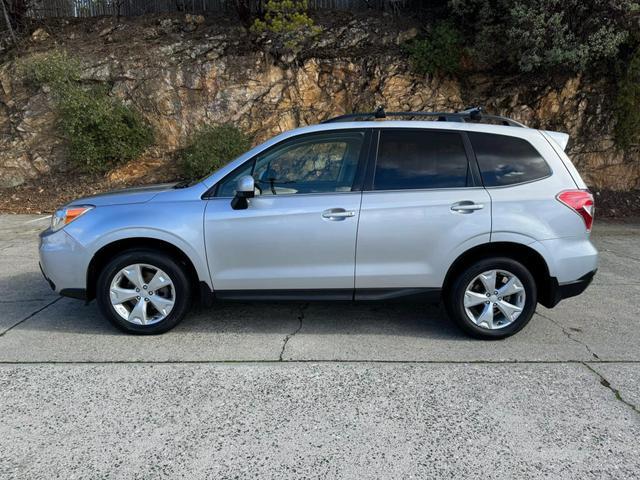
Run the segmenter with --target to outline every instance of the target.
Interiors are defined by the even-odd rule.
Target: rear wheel
[[[498,339],[510,336],[522,329],[532,318],[537,302],[537,291],[534,278],[527,268],[513,259],[500,257],[493,257],[480,260],[470,266],[454,279],[446,297],[446,307],[451,318],[467,333],[474,337],[486,339]]]
[[[141,334],[156,334],[165,332],[177,325],[184,317],[188,309],[191,292],[189,281],[184,269],[170,257],[159,252],[148,250],[131,250],[122,253],[107,264],[98,277],[96,292],[97,303],[103,315],[117,327],[130,333]]]

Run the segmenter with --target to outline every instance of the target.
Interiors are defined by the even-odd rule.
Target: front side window
[[[467,187],[469,180],[468,162],[462,138],[459,133],[423,130],[403,130],[389,129],[381,132],[373,186],[374,190],[430,189],[435,188],[452,188]]]
[[[224,179],[217,189],[216,196],[228,197],[234,195],[236,182],[242,175],[253,175],[260,195],[272,195],[341,192],[350,192],[353,185],[364,140],[364,131],[341,131],[306,135],[286,141],[258,155],[251,161],[241,167]]]
[[[495,134],[472,132],[468,134],[477,158],[483,182],[486,187],[501,186],[527,182],[547,177],[552,173],[549,166],[537,150],[527,141],[521,138]]]

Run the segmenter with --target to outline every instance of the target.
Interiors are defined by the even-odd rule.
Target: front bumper
[[[551,308],[557,305],[561,300],[579,295],[584,292],[591,283],[598,269],[594,269],[577,280],[572,282],[559,284],[556,278],[552,276],[550,283],[548,292],[544,299],[540,301],[546,308]]]
[[[62,229],[55,232],[47,230],[40,234],[40,240],[39,251],[41,272],[53,290],[62,295],[78,298],[83,298],[83,293],[86,288],[86,275],[89,259],[86,249]]]

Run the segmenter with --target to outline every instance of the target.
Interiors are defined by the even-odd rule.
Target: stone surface
[[[565,131],[573,137],[568,151],[589,184],[597,188],[627,189],[640,186],[640,166],[636,150],[625,154],[614,149],[612,134],[614,122],[608,83],[577,77],[551,80],[542,86],[524,78],[490,77],[470,74],[464,83],[451,78],[413,75],[399,45],[417,34],[416,28],[397,25],[384,18],[359,19],[329,28],[306,53],[284,64],[254,46],[247,31],[226,21],[204,23],[201,17],[188,15],[183,19],[123,19],[117,26],[111,18],[89,19],[63,26],[55,39],[43,37],[36,48],[63,48],[82,59],[84,80],[93,84],[101,83],[111,89],[111,93],[136,106],[155,128],[158,142],[152,153],[166,163],[194,129],[205,123],[233,122],[254,136],[257,143],[285,130],[312,123],[346,112],[371,110],[378,104],[390,110],[457,110],[473,104],[484,105],[489,112],[511,116],[534,127]],[[12,186],[66,166],[64,145],[56,131],[52,100],[45,92],[27,89],[18,76],[14,61],[5,61],[0,69],[0,187]]]
[[[636,478],[640,470],[640,417],[599,382],[599,378],[582,364],[542,365],[505,364],[497,365],[311,364],[99,365],[0,365],[0,471],[4,478],[274,478],[369,478],[618,479]]]

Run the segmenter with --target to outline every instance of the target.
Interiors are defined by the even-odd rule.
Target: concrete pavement
[[[177,478],[399,478],[481,477],[486,478],[632,478],[640,475],[640,271],[640,226],[597,222],[593,238],[601,252],[600,272],[586,293],[551,310],[540,307],[532,322],[516,336],[495,343],[469,340],[448,323],[440,308],[398,304],[224,304],[192,313],[177,329],[159,337],[134,337],[120,333],[99,316],[96,306],[53,296],[37,269],[37,233],[47,222],[32,216],[0,216],[0,478]]]

